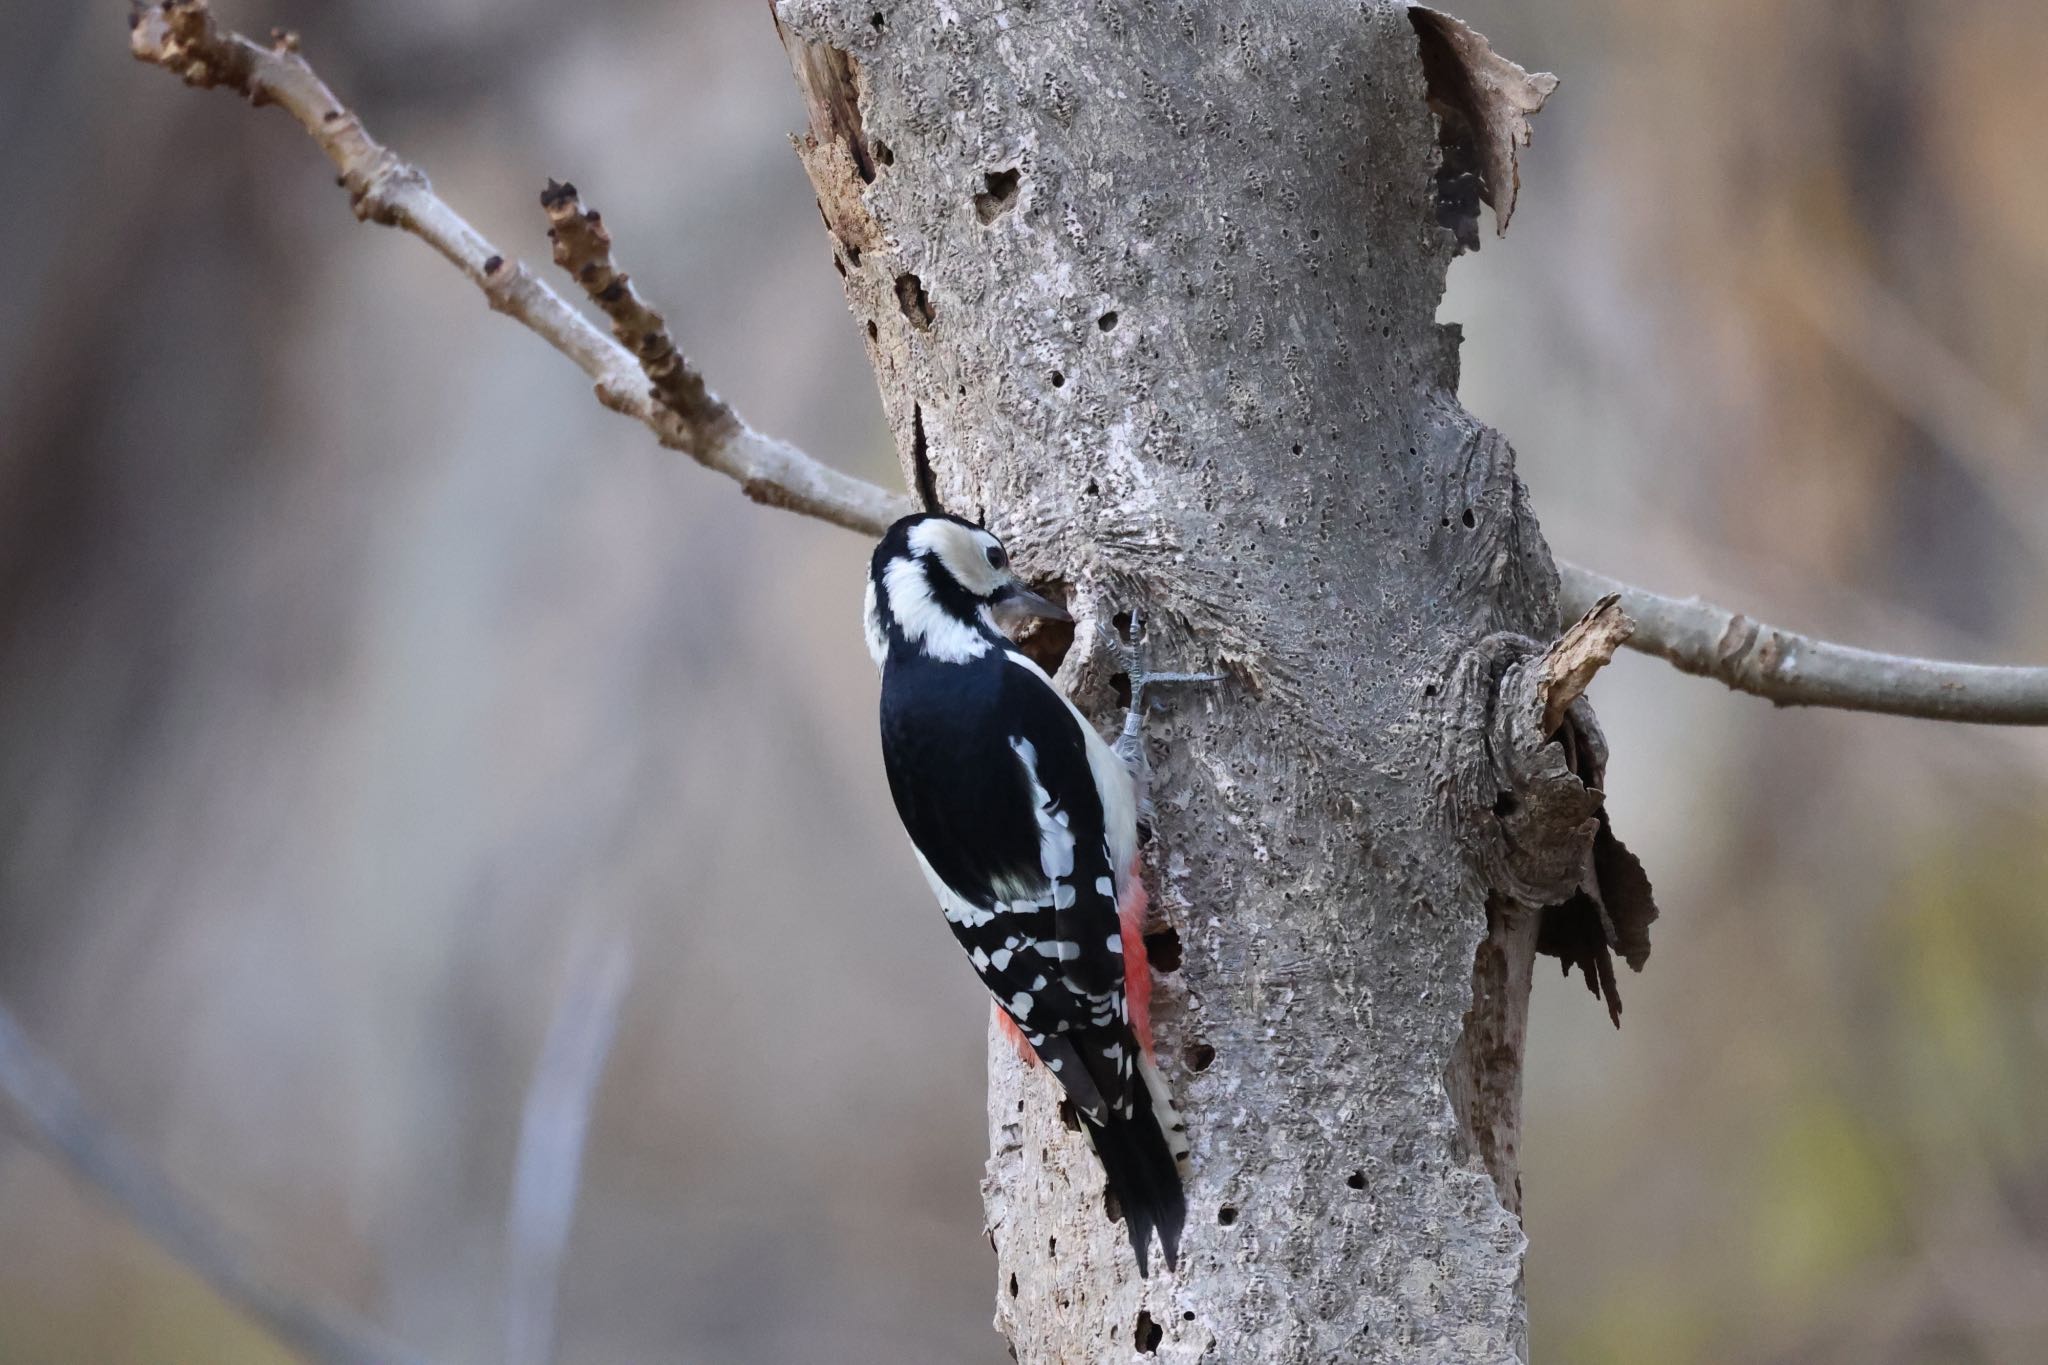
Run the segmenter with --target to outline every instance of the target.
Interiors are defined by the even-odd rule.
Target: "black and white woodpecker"
[[[1152,1060],[1138,836],[1144,766],[1139,734],[1146,682],[1186,676],[1144,674],[1138,623],[1125,664],[1131,676],[1131,710],[1116,748],[1106,743],[1043,671],[998,629],[999,615],[1067,619],[1067,613],[1018,579],[998,538],[978,526],[947,515],[913,515],[893,524],[874,552],[866,594],[866,637],[882,676],[880,712],[883,755],[894,802],[943,913],[1014,1032],[1061,1083],[1093,1144],[1124,1217],[1141,1275],[1146,1274],[1151,1233],[1158,1230],[1168,1268],[1174,1268],[1186,1212],[1180,1167],[1189,1153],[1184,1126]]]

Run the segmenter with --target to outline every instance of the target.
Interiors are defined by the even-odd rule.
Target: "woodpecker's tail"
[[[1186,1215],[1186,1204],[1179,1163],[1188,1151],[1183,1125],[1155,1068],[1147,1057],[1140,1062],[1140,1076],[1146,1093],[1127,1118],[1110,1109],[1105,1125],[1084,1122],[1106,1174],[1108,1185],[1122,1210],[1141,1276],[1147,1276],[1151,1234],[1158,1230],[1168,1270],[1175,1269]]]

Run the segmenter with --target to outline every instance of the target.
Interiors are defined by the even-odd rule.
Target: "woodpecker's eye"
[[[989,546],[985,552],[987,561],[991,568],[999,571],[1005,569],[1008,563],[1006,552],[999,546]]]

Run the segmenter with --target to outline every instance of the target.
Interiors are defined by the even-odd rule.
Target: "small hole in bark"
[[[1468,529],[1473,528],[1476,524],[1474,513],[1468,508],[1462,514],[1461,520],[1464,527]]]
[[[1205,1071],[1214,1061],[1217,1049],[1205,1042],[1197,1042],[1186,1049],[1185,1057],[1188,1067],[1195,1072]]]
[[[880,12],[876,12],[871,15],[869,22],[872,28],[878,32],[884,31],[885,27],[885,20],[884,15]]]
[[[1123,1221],[1124,1215],[1114,1191],[1105,1187],[1103,1196],[1105,1219],[1113,1224]]]
[[[1060,371],[1055,371],[1050,374],[1049,378],[1051,385],[1055,388],[1059,388],[1063,387],[1066,381],[1064,374]]]
[[[1226,1227],[1234,1224],[1238,1218],[1238,1211],[1236,1207],[1228,1205],[1224,1205],[1218,1208],[1217,1218],[1218,1224]]]
[[[1081,1126],[1077,1108],[1070,1099],[1062,1098],[1058,1103],[1058,1114],[1063,1125],[1071,1132],[1080,1132]]]
[[[871,143],[871,148],[874,159],[880,166],[893,166],[894,162],[893,150],[883,141],[876,139]]]
[[[985,191],[975,194],[973,202],[979,221],[986,226],[1009,210],[1017,200],[1021,177],[1019,169],[1012,168],[984,173]]]
[[[1097,482],[1091,478],[1086,485],[1085,490],[1086,495],[1091,496],[1097,496],[1099,493],[1099,488]]]
[[[1447,515],[1441,518],[1440,523],[1441,527],[1448,528],[1451,524],[1451,520]]]
[[[1185,1310],[1182,1315],[1182,1321],[1191,1322],[1195,1320],[1196,1314],[1191,1310]]]
[[[1181,940],[1176,928],[1169,926],[1143,935],[1148,962],[1156,972],[1166,975],[1181,969],[1183,958]]]
[[[1291,446],[1291,453],[1297,456],[1302,455],[1304,447],[1300,444],[1295,444]]]
[[[1363,1170],[1359,1169],[1352,1172],[1347,1178],[1346,1183],[1348,1187],[1354,1190],[1363,1190],[1366,1185],[1366,1178]]]
[[[1154,1320],[1148,1312],[1141,1310],[1137,1318],[1134,1336],[1135,1345],[1141,1355],[1154,1355],[1163,1338],[1163,1330]]]
[[[1497,817],[1506,818],[1514,814],[1519,809],[1519,800],[1512,791],[1501,790],[1498,794],[1492,808]]]
[[[1057,1247],[1057,1235],[1048,1238],[1048,1255],[1052,1256],[1056,1255]]]
[[[915,273],[906,273],[898,277],[895,283],[895,292],[902,312],[918,330],[929,330],[935,318],[935,313],[920,278]]]
[[[1424,696],[1427,698],[1433,698],[1438,695],[1438,688],[1436,684],[1432,683],[1426,685],[1424,689]]]
[[[1319,229],[1311,229],[1309,236],[1310,240],[1320,240],[1322,234]]]
[[[847,260],[852,266],[859,267],[862,258],[860,249],[857,245],[850,243],[844,243]]]
[[[1112,310],[1103,313],[1097,320],[1097,325],[1100,330],[1105,333],[1113,330],[1117,325],[1119,319],[1116,311]]]
[[[1008,1290],[1010,1297],[1015,1298],[1019,1297],[1019,1283],[1016,1275],[1013,1271],[1008,1278]]]
[[[878,326],[873,320],[869,320],[866,324],[866,329],[868,337],[871,342],[878,340]]]

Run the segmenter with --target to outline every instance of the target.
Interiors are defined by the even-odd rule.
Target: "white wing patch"
[[[1103,802],[1104,826],[1115,884],[1120,891],[1133,868],[1137,847],[1137,808],[1135,784],[1127,766],[1036,662],[1017,650],[1005,651],[1009,661],[1033,674],[1068,709],[1082,733],[1091,774]]]
[[[1026,738],[1012,738],[1010,744],[1023,766],[1031,791],[1038,824],[1041,868],[1052,889],[1052,902],[1055,909],[1068,909],[1074,904],[1076,895],[1073,885],[1075,843],[1067,813],[1058,808],[1038,777],[1036,747]]]
[[[923,854],[913,843],[912,848],[920,868],[948,920],[969,928],[981,926],[993,920],[997,910],[979,907],[959,895],[939,877]]]

